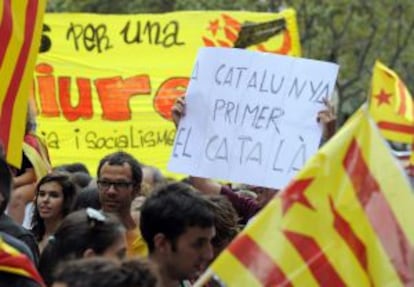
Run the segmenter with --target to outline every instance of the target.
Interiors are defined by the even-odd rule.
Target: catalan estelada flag
[[[8,163],[17,167],[21,166],[23,135],[24,137],[26,116],[30,87],[32,80],[35,62],[36,57],[38,53],[42,27],[43,15],[45,10],[46,0],[4,0],[0,2],[0,112],[0,143],[2,144]]]
[[[228,287],[283,286],[359,286],[413,286],[414,282],[413,248],[414,240],[414,217],[412,213],[414,206],[414,198],[407,178],[396,160],[391,153],[366,109],[357,112],[340,131],[311,158],[286,189],[273,199],[269,203],[218,257],[209,268],[209,273],[215,273]]]
[[[392,141],[408,143],[414,143],[414,107],[413,100],[409,91],[396,73],[378,61],[374,65],[371,86],[371,93],[369,101],[370,111],[382,133],[385,138]]]
[[[36,282],[41,286],[45,286],[43,281],[32,261],[25,255],[21,253],[17,250],[8,244],[0,237],[0,272],[8,273],[29,278]]]

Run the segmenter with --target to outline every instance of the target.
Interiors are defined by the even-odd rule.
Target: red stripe
[[[35,267],[28,257],[24,254],[12,255],[7,253],[3,250],[0,250],[0,266],[5,267],[17,269],[23,271],[27,273],[28,277],[32,279],[38,283],[42,286],[44,286],[44,284],[43,280]],[[21,276],[23,276],[17,273],[13,273]]]
[[[0,126],[2,127],[0,130],[0,139],[2,139],[4,144],[4,149],[7,153],[9,142],[13,109],[19,88],[22,79],[32,43],[33,36],[36,22],[38,7],[38,0],[29,0],[26,10],[25,25],[25,30],[24,41],[19,55],[11,81],[9,85],[5,99],[3,103],[2,110],[0,117]],[[25,104],[24,108],[26,108]]]
[[[361,266],[366,272],[368,276],[372,286],[373,286],[371,277],[368,270],[368,263],[366,246],[360,239],[352,228],[350,224],[341,215],[335,207],[332,199],[329,198],[331,209],[334,216],[334,227],[353,253],[359,262]]]
[[[345,156],[343,164],[354,187],[356,194],[382,245],[403,284],[412,283],[413,278],[411,273],[414,267],[409,265],[409,259],[412,254],[409,242],[406,237],[397,219],[382,192],[380,186],[370,171],[364,159],[360,148],[354,138]]]
[[[410,125],[399,124],[391,122],[382,121],[377,124],[380,129],[391,131],[393,132],[404,133],[411,135],[414,135],[414,126]]]
[[[398,113],[401,115],[405,115],[406,111],[406,101],[405,86],[402,81],[398,79],[398,85],[399,91],[398,95],[401,101],[399,108],[399,109]]]
[[[290,281],[276,263],[271,258],[266,251],[265,251],[252,239],[247,235],[242,235],[229,245],[228,249],[258,280],[263,286],[293,286]]]
[[[30,146],[40,155],[41,155],[41,150],[37,138],[30,134],[26,134],[24,137],[24,142]]]
[[[0,33],[1,37],[0,52],[0,68],[3,64],[4,58],[5,53],[6,53],[9,42],[11,38],[12,28],[11,7],[10,0],[3,0],[3,9],[2,20],[0,24]]]
[[[346,286],[342,279],[331,264],[321,248],[319,246],[314,239],[305,235],[290,231],[284,230],[283,232],[288,239],[295,247],[297,251],[301,256],[307,266],[320,286],[333,286],[337,287]]]

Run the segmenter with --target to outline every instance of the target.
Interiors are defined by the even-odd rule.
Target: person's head
[[[142,180],[142,172],[140,164],[132,155],[120,151],[107,155],[100,161],[97,172],[99,195],[103,211],[121,214],[129,214],[131,203],[133,200],[139,193]]]
[[[105,258],[85,258],[67,262],[59,268],[55,275],[55,281],[52,287],[93,287],[97,286],[102,287],[153,287],[157,286],[157,280],[155,268],[149,262],[139,259],[131,259],[121,263]]]
[[[74,162],[76,163],[65,164],[55,167],[54,170],[57,171],[72,173],[81,172],[85,173],[89,175],[90,175],[89,171],[85,164],[84,164],[80,162]]]
[[[279,190],[277,189],[263,187],[257,186],[248,185],[247,184],[246,189],[251,191],[255,193],[257,195],[256,200],[257,203],[262,207],[264,207],[274,196]]]
[[[12,184],[12,176],[8,165],[4,158],[0,155],[0,215],[3,214],[8,204],[10,196]]]
[[[123,258],[126,253],[125,231],[120,222],[115,218],[104,214],[92,208],[88,208],[74,212],[68,215],[62,222],[56,231],[53,237],[51,237],[40,258],[39,268],[40,272],[47,282],[51,282],[51,277],[56,266],[63,262],[74,259],[87,257],[102,256],[110,258]]]
[[[35,197],[35,207],[32,222],[32,228],[38,240],[41,240],[45,231],[45,221],[60,221],[72,210],[77,194],[77,189],[75,184],[71,180],[69,175],[64,173],[54,172],[42,177],[36,186]]]
[[[143,178],[143,184],[147,184],[150,188],[151,189],[155,187],[157,185],[165,182],[165,179],[161,172],[158,168],[152,166],[144,165],[146,166],[142,166]]]
[[[156,261],[160,268],[167,272],[170,279],[177,280],[181,280],[190,278],[205,266],[213,257],[213,252],[211,244],[211,240],[215,235],[214,220],[214,216],[206,200],[196,193],[192,187],[186,184],[178,182],[173,182],[159,186],[147,199],[144,203],[141,209],[140,224],[141,233],[148,246],[151,258]]]
[[[214,214],[215,220],[216,235],[212,240],[212,244],[214,252],[214,257],[216,257],[234,238],[239,232],[239,218],[237,213],[230,201],[226,197],[219,195],[209,195],[204,197],[208,199],[209,206]]]
[[[84,172],[80,171],[76,171],[76,172],[71,173],[71,180],[80,188],[84,188],[88,186],[92,179],[92,177],[88,174]]]
[[[79,192],[74,205],[74,210],[78,210],[83,209],[90,207],[98,210],[102,208],[100,203],[98,190],[96,186],[89,186],[84,188]]]

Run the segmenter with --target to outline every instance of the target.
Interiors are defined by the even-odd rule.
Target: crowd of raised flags
[[[410,156],[407,164],[404,168],[392,154],[385,140],[403,143],[414,146],[414,108],[413,99],[405,84],[394,71],[377,61],[373,68],[371,86],[367,101],[317,153],[294,178],[291,183],[260,212],[210,266],[194,286],[202,286],[212,276],[217,275],[226,286],[411,286],[414,281],[414,218],[410,213],[414,205],[413,190],[405,173],[414,176],[414,151]],[[0,137],[8,164],[18,166],[21,161],[21,147],[40,159],[47,155],[35,144],[23,143],[28,93],[40,37],[40,31],[45,0],[6,1],[2,2],[0,24],[0,77],[2,81],[0,85]],[[0,272],[7,272],[32,278],[37,282],[43,281],[36,270],[25,257],[6,243],[0,237]]]

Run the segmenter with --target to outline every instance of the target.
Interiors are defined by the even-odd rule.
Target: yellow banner
[[[53,166],[76,161],[84,162],[91,172],[95,172],[99,160],[106,154],[121,149],[132,153],[143,163],[153,165],[165,172],[174,138],[175,130],[171,121],[170,109],[176,98],[185,92],[198,48],[205,46],[237,47],[296,56],[301,54],[294,10],[288,9],[279,14],[242,12],[181,12],[162,14],[120,15],[71,14],[46,14],[43,30],[41,53],[37,62],[34,79],[34,93],[38,114],[38,135],[44,138],[48,146]]]

